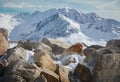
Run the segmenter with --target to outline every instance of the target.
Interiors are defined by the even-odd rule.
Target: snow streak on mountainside
[[[1,27],[4,27],[11,31],[9,36],[10,40],[16,41],[24,39],[36,40],[37,41],[43,39],[44,37],[48,37],[62,40],[70,43],[81,42],[82,42],[89,45],[96,44],[102,44],[111,39],[115,39],[116,38],[120,39],[120,22],[116,21],[112,19],[105,19],[101,17],[100,17],[94,13],[88,13],[86,14],[74,9],[67,8],[64,8],[60,9],[51,9],[47,11],[43,12],[37,11],[32,14],[26,13],[21,13],[19,14],[14,16],[8,15],[4,15],[4,14],[0,15],[0,24]]]
[[[19,20],[18,22],[17,19],[13,18],[13,15],[5,14],[0,14],[0,26],[1,28],[5,28],[9,30],[9,34],[11,31],[11,30],[19,24]]]

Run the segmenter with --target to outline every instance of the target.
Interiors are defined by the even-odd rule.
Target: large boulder
[[[17,47],[21,47],[28,50],[33,51],[31,50],[41,49],[48,53],[54,60],[54,53],[53,55],[52,51],[51,47],[50,47],[47,45],[41,42],[29,41],[28,39],[27,41],[21,40],[20,42],[19,40]]]
[[[37,64],[31,63],[27,63],[25,60],[22,59],[14,61],[10,64],[9,65],[6,69],[3,77],[4,82],[32,82],[38,77],[39,77],[42,70],[35,65]]]
[[[20,47],[15,48],[17,47],[10,49],[8,50],[6,55],[2,56],[0,59],[0,63],[5,67],[7,67],[11,62],[16,60],[19,59],[24,59],[24,61],[27,57],[26,52],[26,50]]]
[[[95,68],[94,66],[93,72],[96,82],[120,82],[120,54],[107,54],[105,55],[99,55],[96,61]]]
[[[36,49],[38,50],[35,50],[35,54],[33,56],[34,61],[35,61],[38,66],[43,68],[43,67],[47,68],[52,71],[54,72],[56,69],[56,64],[52,58],[49,56],[51,55],[49,55],[44,51],[40,49]]]
[[[113,39],[115,40],[111,40],[107,42],[106,47],[110,49],[111,49],[114,54],[120,54],[120,39]]]
[[[42,41],[43,43],[51,47],[52,49],[52,51],[55,55],[60,54],[67,48],[70,46],[66,43],[58,40],[57,40],[49,38],[44,38]]]
[[[83,45],[80,43],[76,43],[74,44],[68,48],[64,50],[63,55],[67,55],[75,53],[76,55],[76,53],[82,56],[83,56]]]
[[[88,66],[94,66],[96,62],[97,57],[100,55],[108,54],[112,54],[112,51],[108,48],[101,48],[95,51],[90,54],[89,53],[89,57],[88,55],[84,60],[85,64],[86,62]]]
[[[75,69],[74,74],[77,79],[79,79],[79,81],[84,82],[95,82],[93,77],[89,69],[86,65],[82,64],[79,63]]]
[[[6,55],[2,56],[0,59],[0,75],[3,75],[4,71],[9,64],[13,61],[14,61],[18,59],[24,59],[25,60],[27,56],[26,57],[26,52],[23,48],[19,47],[20,48],[13,48],[8,51],[7,51]]]

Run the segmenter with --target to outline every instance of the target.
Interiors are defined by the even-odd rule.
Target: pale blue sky
[[[102,17],[115,19],[120,21],[120,0],[0,0],[0,12],[14,13],[25,12],[33,12],[37,10],[41,11],[45,11],[52,8],[59,8],[68,7],[76,9],[81,11],[85,13],[90,12],[94,12],[101,16]]]

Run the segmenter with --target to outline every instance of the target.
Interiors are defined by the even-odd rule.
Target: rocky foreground
[[[17,45],[13,48],[8,49],[6,52],[7,53],[2,54],[0,58],[0,82],[120,82],[120,40],[111,40],[107,42],[106,47],[101,46],[97,45],[87,46],[84,50],[83,47],[85,46],[81,45],[83,44],[77,43],[73,45],[69,45],[66,43],[56,40],[48,38],[44,38],[41,42],[25,41],[19,41]],[[83,61],[79,62],[73,57],[77,55],[76,54],[81,57],[85,57]],[[73,65],[77,63],[75,62],[78,62],[76,66],[74,66],[72,70],[68,66],[72,63]],[[29,51],[33,53],[33,55],[32,56],[28,56],[27,52]],[[61,62],[63,63],[57,63],[56,61],[62,60],[60,59],[64,59],[65,60]],[[67,57],[69,58],[64,58]],[[31,59],[32,61],[29,60]]]

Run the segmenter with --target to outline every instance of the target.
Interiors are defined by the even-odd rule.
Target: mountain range
[[[101,17],[94,13],[84,13],[78,10],[73,9],[69,8],[62,8],[60,9],[51,9],[47,11],[42,12],[38,11],[36,11],[33,13],[32,14],[23,12],[23,13],[13,15],[7,14],[0,14],[0,27],[3,27],[9,30],[9,40],[13,41],[26,40],[30,40],[39,41],[46,37],[57,39],[73,44],[73,43],[80,42],[84,43],[88,45],[96,44],[105,45],[106,41],[110,40],[111,39],[120,39],[120,22],[113,19],[106,19]]]

